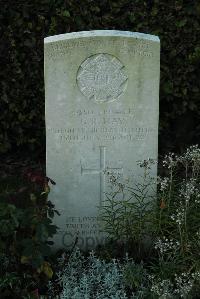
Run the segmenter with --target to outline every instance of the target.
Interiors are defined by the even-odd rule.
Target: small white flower
[[[151,292],[152,292],[160,297],[158,298],[169,298],[171,296],[172,284],[170,280],[168,279],[162,280],[158,278],[154,278],[152,279],[152,283]]]
[[[160,180],[160,190],[163,191],[164,191],[168,188],[169,184],[169,178],[168,177],[164,177],[164,178]]]
[[[176,209],[176,214],[172,214],[170,217],[173,221],[179,225],[181,225],[184,221],[185,214],[185,210],[184,207],[179,207],[181,208]]]
[[[163,166],[169,168],[167,169],[171,169],[174,168],[177,164],[178,160],[178,156],[177,156],[173,153],[168,153],[170,154],[166,155],[163,161]]]
[[[191,290],[193,286],[194,280],[195,279],[191,279],[192,275],[190,273],[186,273],[184,272],[179,275],[179,277],[176,273],[175,278],[175,283],[176,287],[174,291],[174,293],[179,294],[181,298],[185,298],[185,297]]]
[[[141,162],[141,160],[137,161],[137,165],[138,165],[142,168],[150,169],[151,167],[151,165],[156,164],[157,164],[157,161],[156,160],[151,158],[147,158],[146,160],[142,160]]]
[[[169,239],[165,237],[161,238],[163,239],[160,238],[159,237],[155,243],[154,248],[158,250],[159,250],[160,254],[164,254],[170,252],[170,251],[174,252],[174,251],[178,250],[178,249],[180,245],[180,244],[177,240],[171,239]]]

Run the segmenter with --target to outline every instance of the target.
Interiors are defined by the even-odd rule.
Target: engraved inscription
[[[127,126],[119,127],[97,127],[91,125],[91,127],[79,127],[57,128],[49,128],[48,131],[58,136],[57,140],[60,144],[67,143],[77,143],[77,142],[81,143],[89,141],[103,142],[116,141],[125,141],[129,143],[137,142],[142,142],[147,139],[151,137],[156,133],[155,129],[147,127],[131,127]]]
[[[104,244],[106,239],[104,235],[102,234],[101,227],[100,223],[101,221],[99,217],[91,216],[71,216],[66,218],[66,230],[61,232],[62,236],[62,243],[65,248],[72,248],[75,243],[77,243],[77,245],[83,247],[81,248],[89,249],[93,248],[99,244]]]
[[[55,59],[66,55],[73,54],[73,51],[78,48],[82,49],[86,48],[95,47],[102,51],[106,48],[104,47],[110,46],[114,48],[119,47],[120,51],[120,53],[126,54],[126,53],[132,56],[151,58],[153,55],[151,44],[146,41],[136,41],[138,40],[131,41],[114,39],[104,40],[103,41],[97,38],[87,38],[87,40],[71,41],[61,41],[58,43],[53,43],[49,45],[45,45],[45,55],[46,55],[51,59]]]
[[[117,99],[125,90],[128,77],[124,72],[124,67],[122,63],[115,57],[109,54],[97,54],[88,58],[83,62],[79,68],[77,75],[77,83],[79,87],[81,92],[89,99],[93,100],[99,103],[112,101]]]
[[[100,205],[101,207],[104,201],[105,192],[105,188],[106,172],[111,171],[122,173],[123,169],[122,167],[120,168],[112,168],[106,167],[106,147],[104,146],[100,146],[100,167],[97,169],[89,169],[91,168],[86,169],[82,168],[82,164],[81,167],[81,174],[91,174],[96,175],[96,174],[100,176]]]

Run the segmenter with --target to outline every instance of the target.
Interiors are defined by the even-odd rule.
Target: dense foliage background
[[[179,1],[151,0],[146,1],[136,0],[46,0],[24,1],[0,0],[0,82],[0,152],[6,154],[18,151],[22,153],[31,152],[37,155],[44,155],[45,149],[44,91],[43,64],[43,40],[46,36],[76,31],[99,29],[113,29],[135,31],[158,35],[161,40],[161,68],[160,91],[160,132],[159,141],[161,154],[169,150],[181,151],[189,144],[198,143],[200,136],[200,34],[200,1]]]

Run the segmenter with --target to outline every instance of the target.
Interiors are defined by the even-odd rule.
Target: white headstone
[[[99,230],[98,217],[98,209],[103,203],[107,189],[107,183],[106,172],[109,171],[128,177],[140,175],[136,161],[157,157],[159,102],[159,73],[160,45],[158,37],[151,35],[131,32],[99,30],[100,31],[79,32],[59,35],[45,38],[45,87],[46,109],[46,130],[47,176],[54,180],[57,184],[51,188],[50,198],[62,215],[54,219],[60,230],[55,239],[57,248],[64,247],[71,249],[78,235],[78,246],[86,249],[93,248],[102,241],[102,235]],[[156,175],[156,166],[152,171]]]

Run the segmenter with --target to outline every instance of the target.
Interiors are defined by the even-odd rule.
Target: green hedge
[[[177,1],[151,0],[147,1],[137,0],[65,0],[6,1],[0,0],[0,34],[1,38],[0,51],[0,153],[30,150],[35,153],[44,153],[45,145],[44,100],[43,57],[43,40],[45,36],[75,31],[98,29],[113,29],[135,31],[158,35],[161,40],[161,71],[160,94],[160,153],[169,150],[179,150],[185,148],[187,144],[197,143],[200,136],[200,23],[200,1]]]

